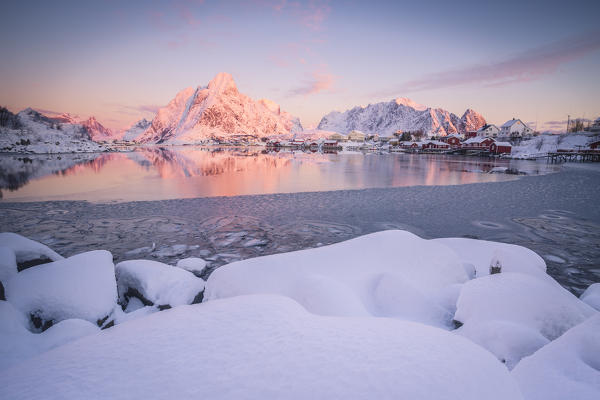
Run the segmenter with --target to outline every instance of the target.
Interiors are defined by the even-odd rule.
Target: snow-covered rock
[[[530,355],[550,342],[536,330],[524,325],[504,320],[488,320],[480,322],[467,324],[458,329],[456,333],[478,344],[493,354],[511,370],[522,358]]]
[[[299,120],[280,110],[279,106],[267,100],[255,101],[239,92],[231,75],[226,73],[219,73],[206,87],[187,88],[177,94],[175,98],[166,106],[159,110],[151,125],[136,141],[148,143],[200,143],[215,137],[226,137],[234,134],[252,135],[260,137],[289,133],[302,130]]]
[[[470,109],[460,118],[456,115],[440,108],[435,109],[426,107],[418,104],[409,99],[399,98],[388,102],[370,104],[365,107],[358,107],[342,112],[334,111],[324,116],[318,125],[318,129],[344,133],[348,133],[353,130],[358,130],[368,134],[377,134],[385,136],[389,136],[399,130],[404,131],[416,131],[421,130],[428,135],[446,135],[459,132],[463,133],[467,130],[476,129],[485,124],[485,120],[481,115]]]
[[[68,258],[30,268],[20,272],[7,283],[5,288],[7,300],[27,316],[31,316],[34,327],[44,329],[57,322],[73,318],[84,319],[95,324],[109,316],[116,305],[117,295],[114,269],[111,252],[99,250],[79,254]]]
[[[581,294],[580,299],[582,301],[598,311],[600,311],[600,283],[595,283],[591,285]]]
[[[0,126],[0,151],[5,152],[32,153],[59,153],[82,152],[95,152],[106,151],[105,147],[93,141],[87,128],[70,116],[66,115],[52,116],[47,116],[28,107],[16,115],[18,126]]]
[[[193,257],[182,259],[177,262],[176,266],[190,272],[199,277],[205,270],[207,266],[207,262],[201,258]]]
[[[131,297],[136,297],[146,305],[155,305],[159,307],[172,307],[202,301],[205,282],[186,270],[151,260],[131,260],[121,262],[116,265],[116,276],[120,303],[126,307]]]
[[[18,269],[16,260],[16,256],[14,252],[10,247],[0,246],[0,282],[6,282],[16,275],[18,273]]]
[[[542,257],[531,250],[521,246],[496,242],[464,238],[442,238],[433,240],[433,241],[446,245],[456,252],[463,262],[471,264],[475,267],[475,277],[482,277],[490,274],[490,268],[493,258],[501,262],[501,272],[517,272],[532,275],[550,281],[554,282],[546,273],[546,264]]]
[[[40,355],[4,371],[0,376],[0,397],[14,400],[35,398],[56,399],[107,398],[113,399],[140,398],[144,399],[191,398],[230,399],[234,398],[345,399],[488,399],[521,399],[519,389],[507,370],[483,349],[456,335],[424,325],[384,318],[342,318],[314,316],[291,300],[276,296],[244,296],[190,306],[183,306],[123,324],[97,335],[92,335]]]
[[[22,313],[18,311],[8,302],[0,302],[0,344],[0,370],[3,370],[26,359],[67,343],[84,336],[98,332],[99,328],[90,322],[78,319],[70,319],[61,321],[40,334],[36,334],[32,333],[26,329],[28,323],[27,319]]]
[[[13,276],[17,271],[13,266],[13,256],[18,266],[21,265],[21,269],[31,265],[53,261],[57,261],[63,259],[63,257],[45,245],[22,236],[11,232],[2,232],[0,235],[0,280],[3,281]]]
[[[544,347],[531,356],[523,359],[512,372],[518,383],[525,399],[561,400],[565,399],[594,400],[600,398],[600,315],[596,315],[568,331],[553,342]]]
[[[569,329],[595,314],[594,310],[564,289],[533,276],[519,273],[504,273],[504,272],[472,280],[464,284],[458,299],[455,319],[465,324],[493,320],[511,321],[534,329],[550,340],[554,340]]]
[[[292,297],[311,312],[322,315],[357,316],[389,316],[422,322],[437,326],[448,327],[451,323],[456,294],[456,289],[453,285],[465,282],[469,278],[460,260],[452,250],[442,244],[422,239],[406,231],[383,231],[329,246],[245,260],[229,264],[214,271],[208,279],[205,298],[211,300],[247,294],[273,293]]]

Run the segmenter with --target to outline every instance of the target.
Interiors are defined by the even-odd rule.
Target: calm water
[[[221,149],[185,146],[164,148],[156,147],[139,148],[134,151],[123,153],[56,155],[0,155],[0,188],[3,201],[85,200],[96,202],[150,200],[259,194],[306,192],[429,185],[456,185],[483,182],[492,182],[518,179],[518,175],[496,172],[506,167],[529,175],[544,174],[557,170],[555,166],[530,161],[487,159],[453,156],[429,155],[349,153],[331,154],[295,152],[268,152],[257,148]]]

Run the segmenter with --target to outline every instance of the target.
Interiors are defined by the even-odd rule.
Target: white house
[[[350,141],[357,142],[364,142],[366,137],[366,136],[363,132],[355,130],[353,130],[347,135],[347,139]]]
[[[525,135],[533,134],[533,130],[531,129],[524,123],[520,119],[516,119],[512,118],[514,119],[508,121],[501,126],[501,136],[506,137],[522,137]]]
[[[597,118],[590,127],[590,131],[596,132],[600,131],[600,118]]]
[[[492,124],[486,124],[480,128],[477,132],[477,136],[480,137],[489,137],[496,138],[500,134],[500,130],[496,125]]]
[[[330,135],[329,135],[327,139],[330,140],[343,141],[347,139],[346,136],[340,133],[334,133]]]

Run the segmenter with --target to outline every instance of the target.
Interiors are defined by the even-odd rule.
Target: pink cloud
[[[328,72],[314,71],[311,75],[310,79],[308,79],[301,85],[296,88],[291,90],[289,93],[292,96],[302,95],[305,96],[315,94],[326,91],[330,91],[333,87],[337,78],[338,77]]]
[[[492,64],[481,64],[427,75],[421,78],[403,83],[393,91],[387,91],[386,94],[394,95],[400,92],[415,92],[450,87],[475,84],[487,87],[502,87],[517,83],[533,81],[556,72],[561,65],[580,58],[590,53],[600,49],[600,31],[597,30],[565,39],[524,52]]]

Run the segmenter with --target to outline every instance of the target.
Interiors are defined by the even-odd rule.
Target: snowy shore
[[[600,287],[594,284],[579,300],[546,274],[546,264],[540,256],[525,247],[461,238],[426,240],[406,231],[390,230],[364,236],[329,246],[250,259],[221,266],[205,281],[198,277],[205,265],[200,259],[181,260],[176,266],[138,259],[113,264],[110,252],[95,250],[65,258],[43,245],[11,233],[0,234],[0,264],[5,300],[0,301],[0,397],[13,399],[52,398],[193,398],[200,395],[215,398],[313,398],[514,399],[563,398],[596,399],[600,394],[600,317],[596,300]]]

